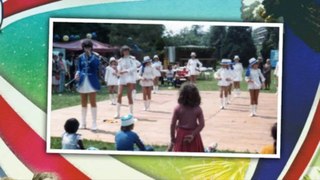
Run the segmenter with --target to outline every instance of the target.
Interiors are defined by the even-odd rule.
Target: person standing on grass
[[[220,109],[224,109],[226,105],[228,98],[228,89],[231,83],[232,78],[232,74],[231,73],[228,69],[229,65],[229,60],[227,59],[222,59],[220,64],[221,66],[221,68],[216,72],[215,72],[214,76],[217,81],[218,79],[218,85],[220,88]]]
[[[244,79],[242,78],[243,68],[242,63],[238,62],[240,61],[240,57],[237,55],[235,55],[234,58],[234,66],[233,64],[235,74],[234,78],[233,82],[234,80],[234,87],[235,95],[238,96],[240,95],[240,82]]]
[[[119,77],[118,85],[119,85],[118,89],[118,93],[117,110],[116,115],[113,117],[117,119],[120,118],[120,110],[122,101],[122,97],[123,91],[126,86],[127,89],[127,95],[129,103],[129,108],[130,114],[133,114],[133,104],[132,91],[134,88],[134,84],[136,83],[136,79],[137,75],[136,76],[137,71],[137,67],[135,59],[130,54],[130,48],[126,45],[125,45],[121,47],[120,52],[122,57],[119,59],[117,68]]]
[[[178,152],[204,152],[204,148],[201,137],[200,133],[205,125],[204,119],[203,112],[200,106],[201,102],[201,98],[198,90],[196,86],[192,83],[185,83],[181,88],[179,93],[178,104],[175,108],[172,116],[170,132],[171,136],[171,143],[168,150]]]
[[[59,70],[58,57],[57,55],[53,53],[52,58],[52,93],[56,93],[59,92],[59,85],[60,81],[59,83],[60,77]]]
[[[96,92],[100,90],[99,75],[99,66],[100,62],[98,57],[93,52],[93,44],[91,40],[87,39],[83,41],[82,46],[84,53],[79,56],[78,66],[76,74],[74,79],[78,80],[78,85],[77,90],[80,94],[81,98],[82,111],[81,115],[82,115],[80,127],[82,129],[86,129],[86,119],[87,111],[88,97],[91,105],[92,125],[91,130],[96,131],[97,129],[97,122],[96,124],[97,115]]]
[[[248,88],[250,93],[250,115],[251,117],[256,116],[258,101],[258,100],[260,89],[264,87],[264,84],[265,78],[261,72],[260,68],[259,70],[259,65],[258,60],[254,59],[256,58],[251,58],[249,61],[249,66],[246,72],[245,79],[248,84]]]
[[[192,57],[188,60],[187,67],[189,71],[190,78],[190,82],[196,84],[196,79],[198,74],[199,75],[200,73],[200,68],[202,67],[202,63],[198,60],[200,59],[196,59],[196,53],[194,52],[192,52],[190,56]]]
[[[140,81],[140,85],[142,86],[144,105],[144,109],[142,109],[146,111],[150,108],[151,98],[151,91],[153,84],[153,80],[155,77],[155,71],[153,67],[151,65],[151,60],[149,56],[145,56],[141,67],[139,71]]]
[[[154,81],[153,92],[154,94],[158,92],[159,88],[158,83],[159,85],[159,79],[161,76],[162,64],[160,60],[159,59],[158,55],[154,55],[153,60],[154,60],[152,64],[152,66],[155,70],[155,76]]]
[[[106,67],[104,80],[105,80],[107,86],[109,91],[109,96],[111,103],[111,105],[116,105],[116,97],[117,89],[116,91],[118,84],[118,78],[117,63],[116,59],[113,57],[111,57],[109,61],[109,66]]]
[[[59,66],[60,73],[59,71],[60,75],[59,88],[59,93],[62,93],[64,90],[65,84],[65,80],[66,76],[68,73],[67,65],[65,59],[63,58],[64,54],[60,52],[58,55],[59,56],[58,59],[58,63],[60,67]]]
[[[265,81],[265,88],[266,90],[270,90],[271,78],[271,66],[270,59],[267,59],[266,62],[263,67],[263,74],[266,80]]]

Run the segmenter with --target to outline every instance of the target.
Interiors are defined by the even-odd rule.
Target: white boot
[[[144,106],[143,110],[146,111],[148,108],[148,100],[145,100],[144,102]]]
[[[254,115],[254,105],[250,105],[250,115],[248,116],[253,117]]]
[[[224,109],[224,98],[220,98],[220,109]]]
[[[115,119],[119,119],[120,117],[120,112],[121,104],[119,103],[117,103],[117,111],[115,116],[114,117]]]
[[[147,110],[151,109],[150,108],[151,100],[149,100],[151,99],[147,100]]]
[[[113,94],[111,92],[109,95],[110,105],[114,104],[113,103]]]
[[[257,105],[253,105],[253,115],[256,116],[257,114]]]
[[[92,125],[91,130],[96,131],[97,129],[97,121],[96,123],[97,117],[97,108],[95,107],[91,107],[92,121]]]
[[[241,92],[241,90],[239,89],[237,89],[237,95],[240,96]]]
[[[153,86],[153,92],[151,93],[155,94],[156,92],[156,86]]]
[[[136,100],[136,89],[132,90],[132,99],[135,100]]]
[[[129,111],[132,116],[133,114],[133,104],[129,104]]]
[[[113,94],[113,98],[112,101],[113,105],[116,105],[116,102],[117,94]]]
[[[231,102],[231,95],[230,94],[226,97],[227,103],[228,104],[232,103]]]
[[[86,129],[86,121],[87,111],[87,107],[82,107],[81,112],[81,122],[79,128],[82,129]]]

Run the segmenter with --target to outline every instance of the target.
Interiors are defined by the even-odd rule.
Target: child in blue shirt
[[[145,146],[138,136],[138,134],[132,131],[134,127],[134,122],[136,122],[136,120],[132,115],[129,115],[121,117],[121,130],[115,134],[115,142],[116,150],[127,151],[133,151],[135,150],[134,146],[136,143],[136,145],[140,151],[151,151],[154,149]]]
[[[71,118],[67,120],[64,126],[65,131],[66,131],[62,136],[62,149],[85,149],[82,142],[81,135],[76,133],[79,127],[79,123],[77,119],[73,118]]]

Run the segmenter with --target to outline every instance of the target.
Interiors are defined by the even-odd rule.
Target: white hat
[[[153,59],[157,59],[155,58],[159,59],[158,55],[154,55]]]
[[[122,116],[121,119],[121,126],[129,126],[133,124],[138,120],[134,118],[133,115],[130,114],[126,116]]]
[[[227,59],[222,59],[220,64],[223,65],[228,65],[229,64],[229,60]]]
[[[239,60],[241,58],[237,55],[235,55],[234,58],[234,60],[237,59]]]
[[[249,65],[251,66],[259,62],[256,60],[258,59],[252,58],[250,59],[249,60]]]
[[[196,54],[195,52],[191,52],[190,56],[192,57],[193,55],[195,58]]]
[[[109,60],[109,64],[110,63],[114,61],[115,61],[117,60],[113,57],[112,56]]]
[[[151,60],[149,56],[144,56],[143,61],[143,63],[151,62]]]

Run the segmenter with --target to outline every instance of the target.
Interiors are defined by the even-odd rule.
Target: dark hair
[[[92,49],[93,45],[93,44],[91,40],[87,39],[83,41],[82,44],[82,48],[84,49],[86,47],[91,47]]]
[[[126,132],[133,130],[134,124],[132,124],[128,126],[121,126],[121,131]]]
[[[276,155],[276,151],[277,143],[276,145],[277,139],[277,123],[274,123],[274,124],[271,129],[271,134],[274,140],[274,152]]]
[[[192,107],[196,107],[200,105],[201,101],[201,98],[198,89],[194,84],[190,83],[187,82],[182,85],[180,89],[178,101],[179,104]]]
[[[73,118],[71,118],[67,120],[64,126],[64,128],[66,132],[72,134],[72,133],[76,133],[79,127],[79,123],[77,119]]]
[[[57,55],[62,56],[63,56],[65,55],[61,52]]]

